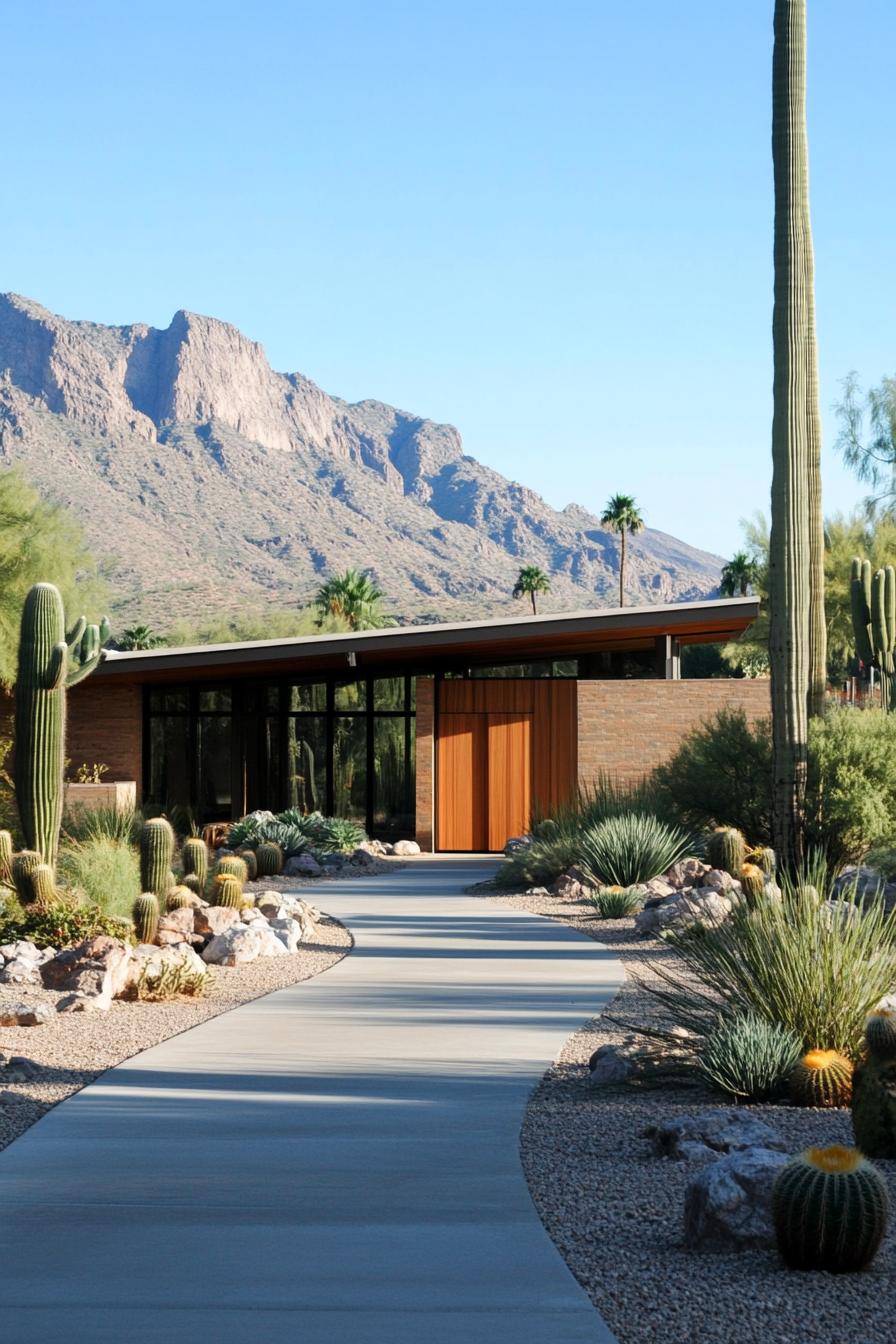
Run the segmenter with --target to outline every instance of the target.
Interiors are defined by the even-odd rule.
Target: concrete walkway
[[[527,1096],[568,1035],[605,1004],[621,982],[621,965],[607,953],[566,927],[461,894],[462,887],[490,872],[490,864],[424,858],[398,873],[322,885],[315,898],[354,932],[356,949],[322,976],[220,1016],[125,1063],[51,1112],[0,1156],[0,1328],[5,1344],[44,1344],[53,1338],[95,1344],[523,1344],[605,1344],[613,1338],[551,1244],[529,1198],[518,1155],[518,1136]]]

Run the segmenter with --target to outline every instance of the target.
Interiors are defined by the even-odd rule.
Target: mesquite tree
[[[26,848],[40,854],[43,863],[55,868],[62,816],[66,703],[66,689],[84,679],[102,659],[102,645],[109,634],[107,622],[88,626],[82,616],[66,633],[62,597],[53,584],[39,583],[30,588],[23,607],[15,695],[15,736],[14,781],[16,799]]]
[[[774,757],[773,802],[774,845],[786,865],[798,863],[802,856],[802,831],[807,769],[807,715],[823,710],[825,648],[821,514],[820,435],[814,296],[814,263],[810,222],[806,112],[806,0],[775,0],[772,141],[775,186],[773,343],[774,357],[773,469],[769,577],[770,631]]]

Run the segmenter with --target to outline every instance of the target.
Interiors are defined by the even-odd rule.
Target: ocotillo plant
[[[22,613],[15,700],[15,736],[14,781],[17,805],[27,848],[39,853],[43,862],[55,868],[62,817],[66,691],[93,671],[103,657],[102,646],[109,634],[108,621],[88,626],[81,616],[66,633],[63,603],[57,587],[42,582],[32,587],[26,598]]]

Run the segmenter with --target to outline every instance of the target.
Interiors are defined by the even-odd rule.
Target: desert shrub
[[[150,974],[148,967],[144,964],[136,981],[131,988],[130,997],[141,1001],[152,1002],[168,1001],[182,996],[201,997],[209,990],[213,983],[214,977],[210,969],[199,971],[190,969],[182,963],[164,963],[158,974]]]
[[[494,881],[497,886],[511,890],[536,886],[548,886],[577,861],[579,852],[578,836],[563,833],[553,838],[549,836],[535,838],[529,846],[519,848],[504,859],[495,875]]]
[[[59,949],[76,944],[97,934],[105,934],[132,941],[133,933],[131,921],[112,916],[88,900],[79,892],[61,894],[52,904],[45,906],[33,906],[25,910],[15,902],[9,900],[0,912],[0,942],[8,942],[20,939],[32,941],[38,947],[52,947]]]
[[[342,852],[355,848],[367,838],[366,832],[360,824],[345,818],[323,816],[319,813],[302,814],[293,808],[274,816],[258,818],[250,815],[233,824],[228,833],[227,844],[230,849],[253,848],[264,841],[273,841],[280,845],[286,857],[291,857],[311,849],[319,853]]]
[[[133,844],[137,842],[144,817],[138,808],[119,809],[112,807],[101,807],[95,809],[77,808],[66,814],[63,825],[64,833],[70,840],[81,842],[108,840],[124,844]]]
[[[657,796],[655,788],[649,781],[631,785],[621,784],[608,774],[600,774],[589,786],[582,788],[571,800],[553,809],[549,817],[536,817],[531,828],[532,844],[506,857],[494,878],[497,886],[509,889],[532,886],[549,885],[572,866],[582,861],[582,834],[607,819],[630,813],[651,813]]]
[[[680,828],[673,827],[649,814],[627,813],[619,816],[612,816],[586,829],[580,837],[580,860],[587,873],[594,879],[595,885],[605,884],[626,887],[649,881],[668,870],[671,866],[686,855],[691,846],[690,837]]]
[[[880,873],[882,878],[888,882],[896,879],[896,847],[891,844],[883,844],[872,848],[865,857],[865,862]]]
[[[896,923],[877,900],[845,907],[845,917],[836,918],[825,900],[855,898],[855,890],[837,893],[833,885],[833,874],[823,857],[815,856],[797,880],[781,877],[782,897],[767,896],[751,906],[737,906],[727,921],[710,929],[697,927],[665,936],[678,955],[677,965],[653,967],[659,980],[644,985],[671,1023],[707,1037],[719,1018],[750,1013],[793,1031],[804,1049],[833,1049],[855,1059],[861,1050],[864,1019],[896,983]]]
[[[770,721],[749,722],[744,711],[724,709],[684,738],[672,758],[653,773],[651,784],[664,801],[664,810],[685,826],[699,828],[724,825],[738,828],[755,843],[768,843],[771,838],[771,813],[772,755]]]
[[[636,913],[642,908],[644,899],[643,892],[636,888],[628,888],[616,886],[605,886],[597,889],[589,898],[595,910],[597,917],[608,920],[625,918]]]
[[[140,892],[140,870],[137,852],[128,842],[99,834],[94,837],[78,841],[70,840],[61,848],[58,865],[58,876],[61,883],[84,893],[90,901],[107,914],[123,918],[129,918],[135,894]]]
[[[789,1027],[769,1021],[753,1012],[740,1013],[718,1023],[704,1039],[697,1061],[697,1072],[709,1085],[738,1099],[755,1102],[771,1100],[781,1095],[785,1089],[789,1074],[802,1053],[801,1041]]]
[[[832,866],[861,861],[872,846],[891,842],[896,834],[896,714],[846,708],[830,708],[824,717],[810,723],[809,748],[809,779],[807,797],[807,832],[810,842],[826,853]]]

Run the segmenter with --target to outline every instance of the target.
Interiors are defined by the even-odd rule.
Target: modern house
[[[689,730],[723,706],[742,707],[752,717],[769,713],[768,682],[731,679],[682,680],[680,656],[683,645],[735,640],[758,615],[758,600],[747,598],[375,630],[352,634],[110,653],[95,674],[70,692],[67,754],[74,769],[83,761],[105,763],[111,780],[136,780],[138,797],[149,808],[187,807],[200,822],[239,816],[256,808],[314,810],[354,817],[380,838],[415,837],[424,850],[469,851],[499,850],[509,836],[525,831],[533,810],[546,813],[601,771],[632,780],[665,760]]]

